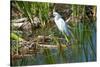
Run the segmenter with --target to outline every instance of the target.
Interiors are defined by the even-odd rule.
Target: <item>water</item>
[[[37,55],[35,55],[24,57],[21,59],[15,60],[12,65],[12,66],[27,65],[36,65],[49,64],[53,64],[66,63],[81,62],[96,61],[96,31],[95,27],[90,27],[90,31],[91,31],[89,35],[89,31],[87,35],[87,31],[85,34],[84,32],[84,36],[83,34],[80,34],[83,33],[82,30],[84,28],[79,28],[80,31],[81,33],[78,33],[77,34],[79,38],[80,39],[82,39],[78,42],[73,44],[69,47],[63,48],[57,47],[59,48],[50,48],[48,49],[42,48],[42,52],[40,49],[41,52],[36,54]],[[80,24],[79,23],[79,27],[83,27],[81,26],[80,25],[82,24]],[[82,37],[82,35],[83,36],[83,40]]]

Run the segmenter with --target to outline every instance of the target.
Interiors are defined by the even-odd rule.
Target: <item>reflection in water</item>
[[[82,28],[79,28],[81,32],[81,33],[85,33],[80,35],[82,36],[80,37],[78,38],[81,38],[83,36],[85,38],[75,43],[70,47],[63,48],[61,47],[56,48],[52,48],[48,49],[50,48],[46,48],[39,50],[42,52],[40,52],[35,55],[24,57],[21,59],[17,59],[19,60],[14,61],[12,65],[31,65],[35,64],[33,65],[42,64],[48,64],[63,63],[67,63],[71,62],[69,63],[76,62],[80,62],[91,61],[95,61],[96,59],[96,30],[94,26],[94,28],[90,27],[90,31],[87,32],[91,34],[86,35],[88,34],[83,32],[85,31],[82,31]],[[80,23],[79,25],[81,25]]]

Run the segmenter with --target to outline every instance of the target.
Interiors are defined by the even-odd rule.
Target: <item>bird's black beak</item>
[[[54,18],[53,12],[52,11],[48,13],[49,20],[52,22],[53,22]]]
[[[54,18],[54,17],[53,13],[50,17],[50,18]]]
[[[53,13],[54,12],[49,12],[48,14],[49,18],[54,18]]]

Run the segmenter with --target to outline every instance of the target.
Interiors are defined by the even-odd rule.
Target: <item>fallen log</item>
[[[21,18],[19,19],[15,19],[10,22],[19,23],[23,23],[23,21],[27,21],[29,19],[25,18]]]
[[[12,23],[12,26],[18,28],[19,28],[24,24],[22,23]]]
[[[59,47],[66,48],[66,45],[48,45],[42,44],[38,44],[40,47],[45,48],[58,48]]]

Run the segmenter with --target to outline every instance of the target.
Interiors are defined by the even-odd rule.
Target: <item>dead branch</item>
[[[23,21],[27,21],[29,19],[25,18],[21,18],[19,19],[15,19],[10,22],[19,23],[23,23]]]
[[[66,45],[50,45],[39,44],[40,47],[45,48],[58,48],[60,46],[63,48],[66,48]]]
[[[17,28],[20,28],[21,27],[23,23],[12,23],[12,27],[13,26]]]

